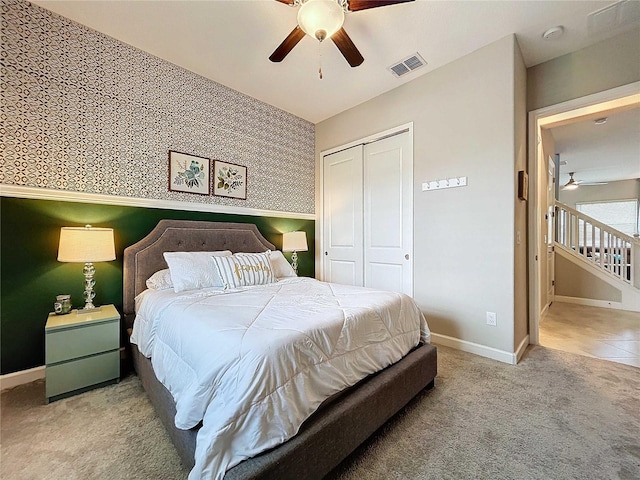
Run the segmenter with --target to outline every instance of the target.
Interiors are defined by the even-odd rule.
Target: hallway
[[[640,368],[640,313],[558,302],[554,302],[541,320],[539,330],[540,345],[550,348],[625,364]]]

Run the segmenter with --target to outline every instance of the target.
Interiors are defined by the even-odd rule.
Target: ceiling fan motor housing
[[[321,41],[337,32],[343,25],[345,16],[343,7],[334,0],[309,0],[302,4],[298,12],[297,17],[298,24],[305,33]]]

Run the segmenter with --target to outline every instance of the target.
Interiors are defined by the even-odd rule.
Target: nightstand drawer
[[[113,351],[60,364],[46,367],[46,397],[49,398],[54,396],[114,379],[119,378],[120,358],[119,350]]]
[[[46,364],[49,365],[67,360],[118,349],[120,340],[119,329],[119,320],[89,325],[73,328],[49,331],[45,335],[46,341]]]

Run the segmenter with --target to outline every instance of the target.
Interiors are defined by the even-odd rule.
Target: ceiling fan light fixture
[[[308,0],[302,4],[298,12],[297,19],[298,24],[305,33],[321,41],[332,36],[335,33],[342,28],[345,16],[343,7],[335,0]]]

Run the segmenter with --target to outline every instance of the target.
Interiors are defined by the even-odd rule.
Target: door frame
[[[542,127],[559,126],[579,118],[595,117],[607,110],[628,108],[640,102],[640,81],[546,107],[529,112],[528,125],[528,142],[529,146],[528,167],[530,184],[528,214],[530,220],[528,229],[529,245],[528,261],[529,267],[529,343],[539,345],[539,323],[543,312],[538,307],[541,302],[541,261],[546,261],[546,246],[541,240],[540,230],[543,226],[544,213],[547,201],[547,191],[540,191],[541,175],[547,176],[546,159],[540,159],[540,131]]]
[[[316,246],[315,265],[316,277],[320,280],[324,280],[324,263],[323,259],[324,245],[324,227],[323,223],[324,213],[324,183],[323,160],[325,156],[360,145],[364,145],[370,143],[403,133],[408,131],[412,145],[414,130],[413,122],[409,122],[386,130],[381,132],[375,133],[342,145],[321,151],[319,155],[319,159],[317,163],[319,180],[318,185],[318,204],[316,210],[316,227],[315,242]],[[413,258],[413,252],[411,252],[411,258]]]
[[[558,199],[556,193],[558,181],[559,167],[556,163],[556,154],[552,159],[551,155],[547,157],[547,200],[546,204],[547,236],[547,300],[546,304],[543,308],[543,311],[549,308],[554,299],[555,293],[555,253],[554,240],[556,228],[555,209],[555,201]]]

